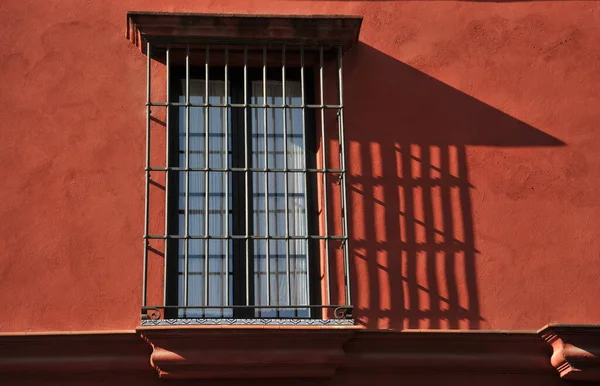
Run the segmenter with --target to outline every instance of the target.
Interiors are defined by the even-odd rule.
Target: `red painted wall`
[[[597,295],[600,291],[599,233],[600,137],[596,127],[600,121],[600,9],[595,1],[242,1],[194,2],[190,1],[50,2],[7,0],[0,5],[0,181],[0,283],[0,331],[126,329],[139,324],[142,272],[145,58],[125,37],[125,17],[127,10],[289,14],[356,14],[364,17],[359,46],[349,52],[345,66],[346,128],[349,170],[354,301],[359,322],[370,328],[536,329],[549,322],[597,323],[600,319]]]

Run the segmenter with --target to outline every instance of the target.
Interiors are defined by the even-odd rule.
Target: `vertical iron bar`
[[[304,46],[300,46],[300,62],[301,94],[301,116],[302,142],[304,149],[305,154],[306,152],[306,130],[305,113],[306,109],[305,90],[304,52]],[[303,169],[304,183],[304,220],[306,236],[309,236],[308,199],[308,174],[306,161],[306,157],[304,157],[304,165]],[[308,256],[309,256],[310,242],[308,237],[304,242],[305,243],[306,269],[306,297],[307,303],[310,303],[310,264]]]
[[[186,71],[185,98],[186,102],[185,111],[185,188],[184,234],[185,236],[184,247],[184,306],[188,306],[188,295],[189,253],[189,182],[189,169],[190,123],[190,52],[189,43],[186,46],[185,73]]]
[[[207,43],[205,54],[205,108],[205,112],[204,116],[205,120],[205,170],[206,168],[205,177],[205,207],[204,228],[205,238],[204,242],[205,258],[204,271],[205,275],[204,288],[204,305],[208,307],[209,275],[209,223],[208,219],[209,215],[209,153],[209,106],[208,108],[209,100],[209,46]]]
[[[263,106],[264,146],[265,188],[265,205],[266,245],[266,286],[267,290],[266,297],[266,304],[270,306],[270,242],[269,215],[268,178],[269,174],[268,169],[268,143],[267,104],[267,52],[266,45],[263,45]]]
[[[225,172],[225,234],[227,237],[225,240],[225,305],[229,305],[229,234],[229,176],[230,172]],[[225,59],[224,72],[225,90],[225,110],[224,133],[225,142],[224,146],[225,154],[225,169],[229,169],[229,152],[228,121],[229,113],[227,105],[229,104],[228,97],[228,46],[225,44]]]
[[[169,169],[170,165],[169,160],[170,156],[169,151],[170,146],[169,135],[169,129],[170,92],[170,45],[167,45],[166,50],[166,101],[165,124],[165,204],[165,240],[164,244],[163,271],[164,276],[163,281],[163,288],[164,292],[163,297],[163,304],[167,306],[167,278],[168,234],[169,228],[168,230],[169,185]]]
[[[342,49],[341,45],[338,49],[338,68],[339,100],[340,109],[339,110],[339,139],[340,153],[341,187],[342,209],[344,245],[343,244],[344,258],[344,268],[346,292],[346,305],[351,305],[351,286],[349,272],[350,267],[349,262],[349,248],[347,194],[346,187],[345,144],[344,122],[343,111],[343,75],[342,68],[343,64],[342,53]]]
[[[151,110],[150,106],[151,102],[151,46],[149,40],[146,44],[147,64],[147,90],[146,113],[146,149],[145,172],[145,200],[144,223],[144,240],[143,263],[142,303],[143,308],[147,305],[147,278],[148,252],[149,208],[149,202],[150,158],[150,138]]]
[[[328,214],[327,185],[326,147],[325,113],[324,104],[325,106],[324,96],[324,81],[323,58],[323,46],[319,46],[319,75],[321,109],[321,135],[322,167],[323,171],[322,175],[323,193],[323,210],[324,222],[325,244],[325,273],[326,295],[326,304],[331,305],[330,293],[329,250]]]
[[[286,93],[286,46],[283,44],[282,53],[282,103],[283,107],[282,111],[283,123],[283,144],[284,162],[283,166],[284,170],[284,200],[285,230],[286,268],[287,293],[288,297],[288,305],[292,305],[292,301],[291,296],[292,292],[291,288],[290,267],[289,240],[289,232],[288,189],[288,162],[287,139],[287,134]]]
[[[247,44],[244,48],[243,83],[244,113],[244,158],[245,160],[244,165],[245,189],[244,193],[245,199],[245,209],[247,212],[245,216],[245,243],[246,285],[246,291],[245,295],[246,299],[246,305],[250,306],[250,275],[249,248],[250,240],[249,217],[252,215],[249,212],[249,201],[248,197],[249,193],[249,164],[248,160],[249,156],[248,151],[248,102],[247,98],[248,94],[247,85]]]

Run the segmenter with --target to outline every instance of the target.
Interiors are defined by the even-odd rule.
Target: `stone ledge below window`
[[[60,379],[76,374],[88,376],[95,374],[150,376],[158,371],[159,377],[169,379],[326,378],[339,374],[396,374],[400,376],[411,374],[525,374],[561,377],[566,380],[600,381],[600,325],[550,325],[537,332],[489,331],[382,331],[366,330],[360,326],[205,326],[139,327],[136,331],[102,332],[0,333],[0,379],[20,379],[27,376],[41,376],[45,379]]]
[[[152,346],[151,363],[161,378],[168,379],[265,378],[325,378],[333,376],[336,370],[344,362],[344,346],[359,327],[352,326],[336,327],[310,327],[242,326],[231,326],[179,327],[141,327],[136,331]]]
[[[356,322],[352,319],[347,319],[343,318],[337,319],[322,319],[300,318],[255,318],[249,319],[227,318],[193,318],[171,319],[152,319],[142,319],[141,324],[142,327],[160,326],[169,326],[171,327],[184,326],[255,326],[259,327],[263,326],[296,327],[303,327],[354,326]]]

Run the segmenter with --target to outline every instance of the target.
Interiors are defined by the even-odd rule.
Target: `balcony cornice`
[[[45,374],[50,375],[88,373],[147,371],[152,369],[148,360],[151,350],[139,337],[134,331],[123,331],[97,332],[58,332],[36,333],[8,333],[0,334],[0,374],[22,376],[26,375]]]
[[[50,333],[22,333],[0,334],[0,376],[14,378],[35,375],[58,377],[76,374],[114,373],[157,374],[162,378],[173,379],[313,378],[326,378],[338,373],[392,373],[403,374],[428,372],[443,373],[510,373],[549,374],[558,372],[564,379],[594,381],[600,380],[600,326],[582,325],[554,325],[545,327],[538,332],[484,331],[369,331],[357,326],[298,327],[284,326],[193,326],[141,327],[134,331]]]
[[[254,327],[205,326],[195,327],[143,327],[138,329],[138,333],[153,347],[151,362],[161,378],[170,379],[258,378],[325,378],[333,376],[337,368],[341,366],[344,360],[344,344],[358,331],[356,326],[334,327],[280,327],[272,326]]]
[[[532,332],[500,331],[438,331],[406,330],[401,332],[389,331],[364,331],[354,337],[345,348],[345,367],[367,371],[379,371],[407,373],[430,371],[439,372],[474,372],[535,373],[553,371],[548,361],[551,350]]]

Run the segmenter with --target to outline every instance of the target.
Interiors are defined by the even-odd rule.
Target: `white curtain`
[[[255,301],[257,305],[308,305],[307,240],[271,240],[269,244],[269,257],[266,256],[266,241],[258,239],[255,243],[255,271],[254,275]],[[290,236],[307,236],[306,185],[304,173],[294,172],[288,174],[288,211],[286,219],[285,206],[285,174],[281,172],[270,172],[268,176],[268,197],[267,201],[269,221],[268,235],[273,236],[285,236],[286,220]],[[267,124],[266,128],[267,148],[266,157],[267,167],[271,169],[285,169],[283,110],[279,108],[267,109]],[[302,116],[300,109],[286,109],[287,169],[303,169],[305,165],[305,149],[303,138]],[[251,150],[252,168],[265,168],[265,141],[264,109],[259,108],[252,111],[252,143]],[[255,172],[253,176],[253,202],[254,234],[263,236],[267,233],[265,213],[265,172]],[[267,104],[281,105],[283,93],[281,81],[267,81],[266,88]],[[286,81],[286,104],[301,105],[301,82]],[[278,316],[283,317],[308,316],[308,309],[288,310],[277,312],[271,310],[257,311],[257,316],[268,317]],[[254,81],[252,85],[251,104],[263,104],[263,81]],[[289,255],[290,289],[288,287],[286,247]],[[267,303],[267,257],[269,261],[269,298]]]
[[[266,240],[254,240],[254,300],[256,305],[307,305],[309,300],[307,262],[308,241],[304,240],[270,240],[268,257],[266,254]],[[231,240],[210,240],[208,244],[208,275],[204,271],[207,242],[203,240],[188,240],[188,282],[187,305],[192,306],[216,306],[233,305],[233,250]],[[284,189],[285,177],[283,172],[269,173],[267,202],[269,221],[268,235],[285,237],[285,223],[287,219],[289,236],[307,236],[306,185],[304,172],[288,173],[288,211],[286,219]],[[212,236],[226,236],[231,234],[232,215],[231,176],[224,172],[210,172],[208,176],[208,234]],[[231,120],[227,123],[228,143],[225,143],[225,121],[227,117],[225,109],[216,107],[209,110],[209,166],[216,169],[231,166]],[[287,165],[288,169],[301,169],[305,167],[305,155],[301,109],[286,109]],[[205,172],[189,172],[189,235],[205,235]],[[283,109],[267,109],[267,163],[269,168],[284,169]],[[191,106],[189,114],[189,167],[205,168],[205,108]],[[250,109],[251,123],[249,128],[251,168],[265,168],[264,129],[264,109]],[[249,234],[263,236],[267,234],[265,211],[265,172],[252,172],[252,187],[253,227]],[[179,167],[185,166],[186,141],[185,108],[179,108]],[[184,305],[185,243],[182,239],[179,243],[179,288],[178,305]],[[278,311],[257,309],[255,317],[297,317],[308,316],[308,309]],[[205,81],[191,79],[190,84],[190,103],[200,104],[205,102]],[[225,103],[225,83],[221,81],[209,81],[209,103]],[[213,309],[215,310],[179,312],[181,317],[233,317],[231,309]],[[185,172],[179,172],[180,235],[185,233]],[[267,104],[282,104],[282,83],[277,81],[267,81]],[[286,103],[298,105],[302,102],[300,83],[288,81],[286,85]],[[263,104],[262,82],[252,82],[250,103]],[[266,258],[270,266],[268,278],[270,282],[269,304],[267,303]],[[288,290],[286,247],[289,252],[290,287]],[[225,298],[226,275],[230,276],[228,298]],[[208,277],[208,299],[205,299],[205,277]],[[225,229],[225,216],[229,216],[229,229]],[[225,272],[227,259],[230,272]],[[230,190],[226,198],[226,184]],[[180,96],[180,102],[185,102],[185,97]],[[226,199],[230,203],[226,212]]]
[[[233,304],[231,242],[226,256],[226,240],[210,240],[207,245],[205,240],[191,239],[188,243],[188,306],[216,306]],[[231,192],[225,197],[226,184],[229,177],[226,172],[209,172],[208,177],[208,235],[213,236],[224,236],[230,234],[225,228],[225,216],[231,214]],[[214,107],[209,110],[208,138],[209,142],[209,167],[214,168],[223,168],[227,166],[226,157],[230,157],[230,144],[225,144],[225,121],[227,117],[225,109]],[[194,236],[205,236],[206,172],[189,172],[189,235]],[[189,114],[189,168],[204,168],[206,157],[205,109],[201,107],[191,107]],[[205,104],[206,84],[204,80],[190,79],[190,104]],[[221,81],[209,81],[209,103],[225,104],[225,83]],[[179,305],[184,305],[185,241],[179,241]],[[185,108],[181,107],[179,113],[180,167],[185,167],[186,130],[185,125]],[[232,317],[232,311],[225,309],[213,309],[215,310],[179,312],[181,316],[194,317]],[[180,214],[185,209],[185,173],[181,172],[179,177],[180,203]],[[180,217],[180,234],[185,234],[184,213]],[[226,274],[229,275],[229,299],[225,299]],[[206,275],[208,279],[208,299],[205,298],[205,285]],[[206,259],[206,247],[208,247],[208,275],[205,271]],[[229,273],[225,272],[225,259],[229,259]],[[226,213],[226,199],[229,199],[229,213]],[[185,102],[185,97],[180,95],[180,102]],[[226,131],[231,132],[231,127],[228,123]],[[182,90],[185,90],[185,82],[182,80]]]

